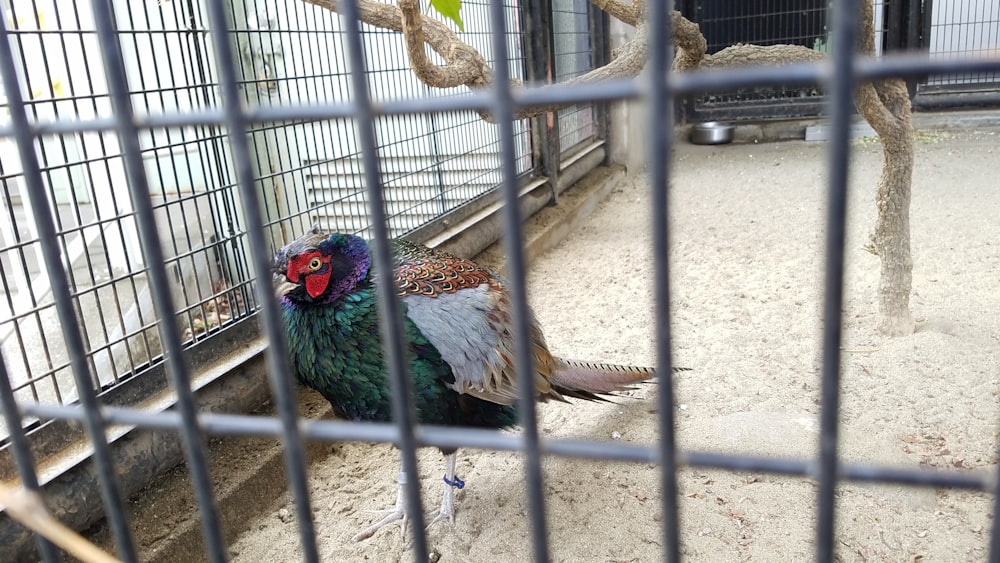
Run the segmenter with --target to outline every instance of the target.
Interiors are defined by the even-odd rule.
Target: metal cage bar
[[[243,114],[232,50],[227,35],[228,24],[222,2],[208,2],[208,10],[211,27],[210,32],[219,67],[224,115],[235,162],[235,168],[244,207],[248,236],[253,250],[253,268],[262,319],[269,347],[268,364],[271,387],[282,425],[281,437],[285,448],[285,461],[293,494],[304,559],[309,563],[316,563],[319,559],[308,490],[303,439],[297,425],[298,418],[295,390],[286,374],[290,373],[287,346],[282,329],[277,303],[271,296],[270,262],[259,192],[255,188],[246,133],[250,123]]]
[[[673,55],[670,20],[666,3],[654,2],[649,5],[648,24],[650,42],[646,96],[651,121],[664,127],[650,127],[648,140],[649,174],[652,207],[654,276],[658,282],[655,289],[655,316],[656,368],[658,374],[671,374],[671,353],[669,263],[669,223],[667,219],[670,166],[670,155],[672,136],[663,132],[673,130],[673,97],[662,91],[673,83],[673,78],[668,71]],[[665,381],[661,381],[658,394],[660,446],[659,450],[663,512],[663,527],[665,556],[667,561],[678,561],[680,557],[679,518],[677,472],[677,452],[674,428],[674,406],[673,377],[668,377]]]
[[[534,373],[531,339],[531,314],[528,306],[526,287],[526,262],[519,196],[513,160],[514,150],[513,116],[516,107],[511,92],[508,64],[498,64],[496,70],[490,107],[499,127],[503,170],[502,199],[503,203],[504,247],[507,256],[508,274],[511,283],[512,325],[514,332],[515,369],[519,373],[527,374]],[[523,428],[523,450],[525,454],[526,485],[534,559],[539,562],[549,561],[538,428],[534,385],[521,385],[518,390],[520,422]],[[507,58],[507,46],[503,40],[505,25],[502,1],[495,0],[490,3],[494,53],[501,62]]]
[[[989,491],[994,489],[994,476],[967,472],[897,468],[847,462],[838,467],[841,480],[856,482],[880,482]],[[810,460],[793,460],[747,455],[735,455],[679,450],[677,465],[682,466],[760,472],[816,478],[818,474],[817,464]],[[660,459],[659,448],[568,439],[540,439],[540,448],[543,453],[561,456],[652,463]],[[421,426],[414,430],[418,445],[449,448],[466,447],[507,451],[520,451],[522,438],[479,429],[464,429],[460,432],[445,427]],[[394,424],[309,420],[301,423],[302,436],[313,440],[334,441],[398,442],[398,427]],[[281,420],[269,417],[217,414],[199,414],[198,423],[206,433],[222,436],[282,437]],[[158,429],[175,429],[180,421],[178,414],[169,412],[153,413],[138,409],[109,407],[102,410],[109,424],[129,424]],[[42,418],[84,421],[86,413],[82,407],[66,407],[38,404],[20,404],[20,410],[25,414]]]
[[[792,85],[821,84],[830,72],[829,60],[810,63],[797,63],[779,67],[742,67],[737,69],[698,71],[677,75],[665,90],[675,96],[708,91],[717,91],[738,86],[787,84]],[[999,64],[993,58],[968,58],[946,61],[917,54],[898,54],[875,59],[859,59],[854,64],[857,80],[868,80],[941,74],[994,72]],[[609,101],[640,98],[642,89],[633,80],[615,79],[600,84],[537,86],[528,86],[511,94],[518,107],[589,101]],[[465,95],[445,98],[415,98],[380,102],[372,111],[378,115],[388,115],[465,110],[487,110],[490,106],[490,94],[483,92],[473,92]],[[344,103],[284,105],[247,109],[244,113],[248,122],[338,119],[353,117],[352,105]],[[184,114],[170,113],[137,117],[137,125],[140,130],[175,127],[185,125],[220,125],[225,123],[225,113],[220,110],[199,110]],[[37,135],[73,132],[94,132],[113,131],[117,125],[113,117],[75,120],[71,119],[34,124],[33,128]],[[16,133],[13,125],[0,127],[0,137],[14,137]]]
[[[838,479],[837,467],[839,461],[837,450],[840,396],[840,376],[841,312],[843,300],[844,252],[846,229],[850,126],[854,105],[854,94],[856,79],[853,69],[853,57],[856,49],[858,0],[842,0],[831,7],[833,24],[832,53],[833,73],[827,86],[832,127],[827,205],[825,260],[820,428],[819,481],[816,556],[819,563],[832,563],[834,556],[835,493]]]
[[[409,376],[405,352],[403,347],[402,318],[393,281],[389,276],[379,276],[376,282],[381,332],[386,353],[386,366],[389,370],[390,384],[393,390],[392,411],[399,433],[397,444],[401,451],[402,469],[407,476],[405,493],[408,506],[422,507],[419,480],[411,478],[418,475],[415,438],[412,431],[416,425],[416,415],[412,402],[413,386]],[[369,211],[373,218],[375,266],[382,272],[392,271],[392,257],[388,230],[385,224],[384,202],[381,191],[382,182],[376,146],[372,103],[364,74],[365,67],[356,1],[344,2],[343,18],[347,28],[347,43],[352,83],[355,89],[355,126],[361,141],[364,160],[364,170],[369,196]],[[414,549],[418,559],[426,558],[428,553],[424,519],[421,509],[413,511]]]

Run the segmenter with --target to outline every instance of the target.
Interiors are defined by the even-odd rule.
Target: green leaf
[[[461,0],[430,0],[430,5],[442,15],[447,18],[455,22],[460,31],[464,32],[464,24],[460,16]]]

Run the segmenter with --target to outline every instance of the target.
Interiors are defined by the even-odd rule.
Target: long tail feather
[[[559,394],[556,398],[569,397],[598,401],[608,400],[601,396],[625,390],[634,389],[633,385],[656,377],[656,371],[652,368],[587,362],[557,358],[554,372],[551,381],[553,391]],[[673,372],[687,371],[689,369],[674,367]]]

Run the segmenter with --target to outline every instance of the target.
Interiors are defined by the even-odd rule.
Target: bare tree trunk
[[[879,286],[877,295],[879,313],[878,330],[886,335],[897,336],[912,334],[914,327],[909,305],[912,282],[912,261],[910,241],[910,208],[915,136],[911,120],[911,106],[905,82],[899,78],[862,85],[858,90],[856,101],[859,111],[878,134],[883,148],[884,162],[876,193],[877,219],[872,235],[872,245],[881,262]],[[861,14],[863,29],[860,51],[870,55],[874,54],[874,38],[872,1],[865,0]]]
[[[893,336],[912,334],[914,326],[909,305],[912,282],[912,262],[910,242],[910,209],[913,154],[913,132],[907,111],[906,120],[901,120],[895,137],[882,136],[884,159],[883,171],[878,184],[876,199],[877,213],[876,226],[872,235],[873,245],[881,260],[880,277],[878,290],[879,316],[878,328],[880,332]]]

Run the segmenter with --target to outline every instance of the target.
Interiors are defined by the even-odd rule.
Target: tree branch
[[[678,11],[672,11],[671,16],[671,27],[676,51],[673,66],[674,70],[681,71],[691,70],[700,66],[705,58],[707,50],[707,42],[704,36],[700,31],[700,26],[683,17]]]
[[[412,69],[419,79],[427,84],[434,84],[441,88],[450,88],[467,84],[469,80],[462,80],[464,73],[453,64],[443,67],[438,67],[430,62],[425,51],[425,39],[418,0],[399,0],[399,7],[402,13],[402,30]]]
[[[414,27],[406,29],[403,10],[398,6],[370,0],[357,0],[361,21],[372,26],[404,34],[407,38],[407,49],[412,60],[423,61],[421,66],[414,64],[414,71],[430,86],[448,88],[464,85],[474,88],[486,86],[492,82],[493,72],[490,66],[476,49],[460,40],[456,34],[442,22],[419,14],[419,7],[416,14],[410,14],[410,23]],[[340,0],[302,0],[307,3],[335,12],[340,12]],[[430,63],[423,48],[425,42],[446,61],[446,66],[438,67]],[[416,4],[411,0],[402,0],[400,4]],[[439,81],[426,81],[425,77]],[[417,33],[414,39],[414,29]]]
[[[463,42],[444,22],[421,15],[418,0],[399,0],[399,6],[371,0],[357,0],[361,20],[369,25],[403,34],[409,59],[415,75],[427,85],[439,88],[452,88],[463,85],[473,89],[488,87],[494,81],[494,72],[483,56],[475,48]],[[637,24],[636,36],[618,50],[610,63],[565,82],[565,84],[583,84],[638,75],[645,63],[648,46],[648,37],[645,24],[645,0],[632,0],[631,6],[616,0],[592,0],[595,5],[628,23]],[[516,119],[532,117],[571,105],[563,103],[522,109],[515,114]],[[340,0],[302,0],[334,12],[340,12]],[[425,43],[443,58],[446,64],[439,67],[430,61],[425,50]],[[488,112],[479,112],[483,120],[494,121]],[[521,81],[516,79],[511,81],[514,87],[521,85]],[[685,20],[693,28],[698,37],[697,26]],[[676,11],[673,16],[676,22],[680,15]]]
[[[0,484],[0,502],[5,506],[5,511],[9,517],[49,540],[79,560],[89,563],[121,563],[118,559],[106,553],[52,516],[39,493],[21,488],[15,488],[7,484]]]
[[[821,53],[803,46],[783,44],[764,46],[749,44],[738,44],[726,48],[712,55],[708,55],[698,68],[729,68],[743,66],[761,66],[770,65],[777,66],[800,62],[824,60],[825,55]]]
[[[890,111],[889,104],[884,103],[883,96],[892,101],[892,105],[896,106],[900,103],[898,90],[901,88],[906,99],[906,104],[909,105],[909,100],[905,85],[901,80],[897,79],[875,83],[866,83],[859,85],[856,94],[856,104],[859,111],[881,138],[885,138],[889,132],[898,126],[897,112]],[[872,2],[862,2],[862,8],[860,17],[862,26],[858,48],[860,53],[870,56],[875,55],[873,13]]]
[[[875,198],[877,213],[875,226],[871,234],[872,245],[880,260],[880,273],[877,294],[879,316],[878,330],[886,335],[897,336],[912,334],[914,327],[909,305],[912,288],[912,259],[910,233],[910,210],[914,153],[914,132],[912,126],[910,101],[905,82],[900,79],[889,79],[859,85],[856,94],[856,103],[859,111],[878,134],[883,150],[883,168],[877,185]],[[862,28],[858,51],[871,57],[875,54],[872,0],[865,0],[862,4],[860,17]]]
[[[633,0],[632,5],[627,5],[617,0],[592,0],[592,4],[613,17],[629,25],[637,27],[639,23],[645,19],[645,0]]]

